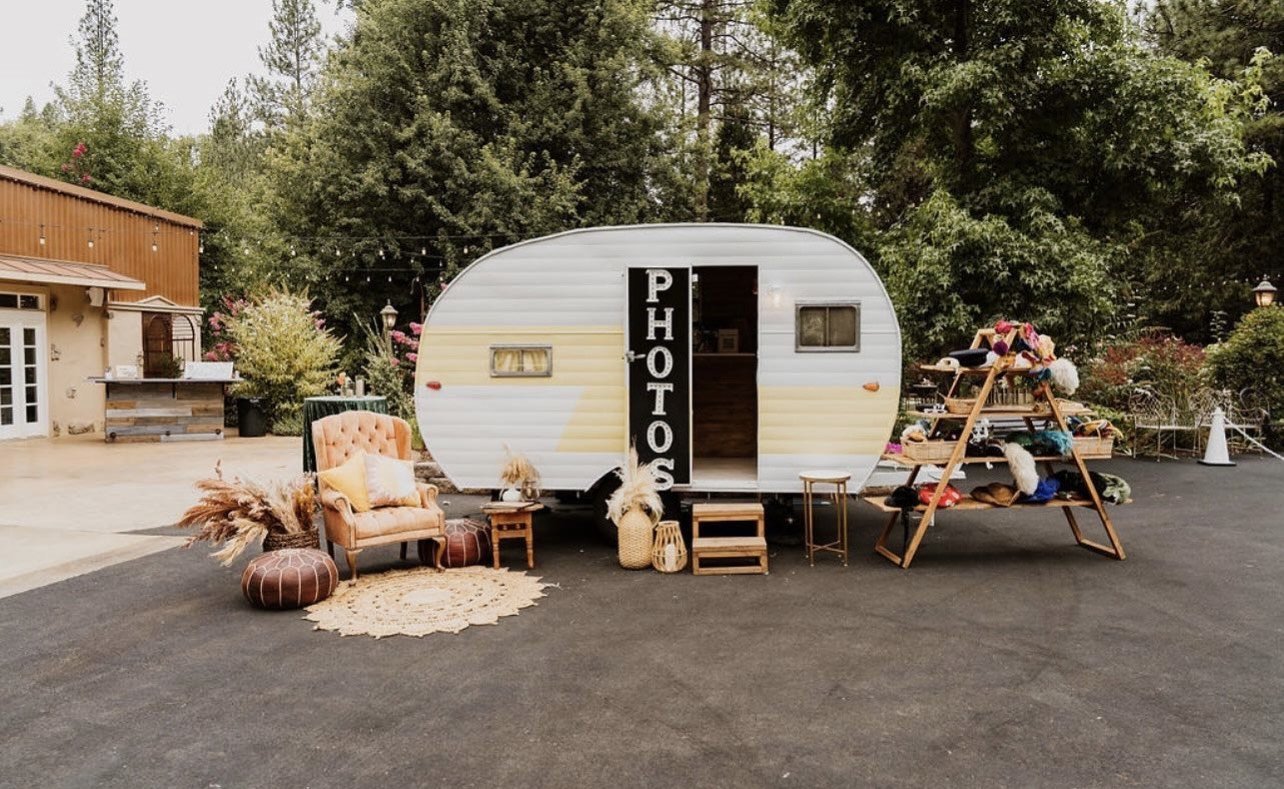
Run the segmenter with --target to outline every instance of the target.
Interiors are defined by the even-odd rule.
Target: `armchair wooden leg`
[[[444,572],[444,568],[442,562],[442,558],[446,548],[446,539],[444,536],[435,540],[436,544],[435,559],[435,566],[438,572]]]
[[[407,558],[407,547],[408,543],[404,541],[400,543],[400,560],[404,562]]]
[[[334,551],[333,542],[326,538],[326,549],[329,556],[333,561],[334,555]]]
[[[345,548],[344,550],[347,563],[350,570],[350,581],[355,581],[358,575],[357,564],[358,557],[361,549],[354,550]]]

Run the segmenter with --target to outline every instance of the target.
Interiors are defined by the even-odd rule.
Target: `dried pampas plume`
[[[1080,385],[1079,375],[1076,367],[1069,359],[1059,358],[1049,364],[1048,368],[1052,385],[1059,391],[1068,396],[1073,395]]]
[[[215,466],[215,477],[197,481],[196,486],[203,494],[200,500],[183,514],[176,526],[200,530],[187,540],[186,547],[203,540],[223,547],[212,555],[227,566],[251,544],[260,544],[268,533],[293,534],[312,531],[316,500],[312,475],[304,475],[290,482],[264,485],[234,477],[229,481],[222,476],[221,461]]]
[[[513,451],[505,444],[506,461],[501,469],[500,477],[501,485],[505,488],[515,488],[520,489],[527,500],[534,500],[539,497],[541,476],[538,470],[523,453]]]
[[[1019,490],[1026,495],[1034,495],[1039,483],[1039,478],[1035,461],[1032,455],[1024,448],[1017,444],[1009,442],[1004,447],[1004,453]]]
[[[633,509],[640,509],[650,517],[653,523],[659,520],[663,512],[663,507],[659,492],[659,480],[654,461],[644,464],[639,462],[638,454],[635,447],[631,447],[626,464],[616,472],[622,483],[610,496],[607,501],[607,512],[611,521],[618,524],[625,514]]]

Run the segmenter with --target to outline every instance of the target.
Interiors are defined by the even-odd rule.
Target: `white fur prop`
[[[1015,443],[1007,443],[1004,447],[1004,453],[1019,490],[1026,495],[1033,495],[1038,487],[1039,479],[1037,468],[1034,458],[1027,450]]]
[[[1052,385],[1059,391],[1068,396],[1073,395],[1080,385],[1080,378],[1076,367],[1070,360],[1063,358],[1055,359],[1048,367]]]

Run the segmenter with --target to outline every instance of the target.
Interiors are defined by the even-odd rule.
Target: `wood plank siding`
[[[0,165],[0,253],[104,265],[116,272],[146,282],[146,291],[113,291],[112,299],[118,301],[138,301],[157,294],[183,306],[199,306],[198,278],[200,231],[203,226],[199,220]],[[43,228],[45,244],[39,243]],[[92,236],[93,249],[87,244]]]

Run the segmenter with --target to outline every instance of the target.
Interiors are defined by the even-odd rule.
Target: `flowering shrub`
[[[411,322],[409,326],[409,332],[393,329],[390,333],[391,349],[386,346],[380,333],[366,326],[366,345],[364,355],[364,373],[370,392],[388,397],[389,411],[394,415],[410,421],[414,418],[413,388],[415,364],[422,324]]]
[[[231,340],[228,334],[227,328],[229,321],[233,319],[247,306],[248,302],[243,298],[233,298],[229,296],[223,296],[222,301],[225,312],[219,311],[213,312],[207,320],[209,331],[205,334],[210,344],[210,350],[204,353],[203,358],[207,361],[234,361],[236,352],[235,344]]]
[[[74,147],[68,160],[61,165],[61,171],[70,181],[87,186],[91,184],[93,179],[89,171],[86,156],[89,147],[83,142],[78,142]]]
[[[297,424],[304,398],[324,394],[334,374],[342,343],[324,327],[324,321],[318,313],[311,310],[310,300],[304,295],[275,290],[265,296],[245,304],[224,319],[227,338],[234,347],[232,352],[239,372],[245,380],[237,385],[234,392],[237,396],[262,398],[274,426]]]
[[[1088,362],[1081,374],[1082,385],[1077,395],[1087,402],[1117,410],[1126,410],[1130,396],[1138,389],[1145,389],[1170,398],[1180,406],[1187,404],[1202,382],[1201,374],[1205,359],[1205,350],[1166,333],[1150,332],[1135,339],[1119,341],[1106,347],[1097,358]]]

